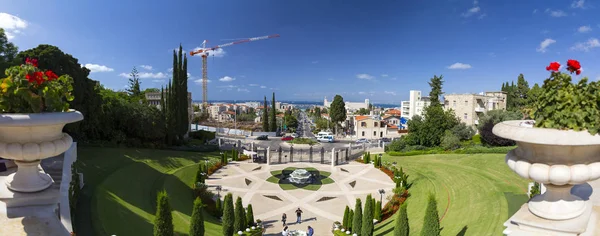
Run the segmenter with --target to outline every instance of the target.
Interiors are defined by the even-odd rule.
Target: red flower
[[[557,72],[559,70],[560,66],[561,65],[557,62],[551,62],[549,66],[546,67],[546,70],[554,72]]]
[[[575,72],[578,76],[581,72],[581,67],[580,63],[576,60],[573,60],[571,59],[567,61],[567,70],[572,73]]]
[[[34,71],[34,76],[35,82],[39,85],[43,83],[44,81],[44,73],[39,71],[35,72]]]
[[[39,66],[38,65],[38,63],[37,59],[34,59],[26,58],[26,64],[30,64],[34,66],[35,67]]]
[[[26,77],[27,80],[31,83],[35,81],[33,76],[31,74],[27,74]]]
[[[48,78],[49,81],[53,80],[58,78],[58,76],[53,72],[49,70],[45,72],[45,74]]]

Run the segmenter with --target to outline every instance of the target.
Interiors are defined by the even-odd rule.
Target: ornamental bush
[[[348,228],[351,232],[355,232],[351,229],[353,228],[353,224],[354,210],[350,209],[349,212],[348,219],[348,223],[347,230]]]
[[[216,201],[215,206],[215,210],[214,215],[216,218],[220,218],[223,214],[223,209],[222,202],[220,198],[217,198]]]
[[[454,150],[459,148],[460,146],[460,141],[459,137],[454,134],[451,130],[446,130],[442,138],[440,146],[446,150]]]
[[[364,214],[362,218],[361,234],[359,235],[364,236],[372,236],[373,234],[374,227],[373,222],[374,217],[373,210],[374,206],[373,205],[373,201],[371,196],[370,193],[367,197],[365,205]]]
[[[395,220],[394,235],[395,236],[408,236],[410,231],[407,214],[407,203],[403,203],[400,207],[400,210]]]
[[[439,236],[441,231],[437,207],[437,202],[433,194],[429,194],[429,200],[424,218],[424,222],[423,227],[421,233],[422,236]]]
[[[381,218],[382,214],[381,216],[382,211],[381,213],[382,202],[380,201],[376,201],[376,203],[374,209],[374,219],[378,220],[379,223],[381,220]]]
[[[233,228],[234,229],[234,233],[240,231],[244,231],[246,227],[246,225],[245,210],[243,206],[241,197],[236,198],[235,208],[235,212],[234,214],[235,216]]]
[[[247,226],[250,227],[255,225],[253,211],[252,205],[250,204],[249,203],[247,207],[246,220]]]
[[[174,236],[174,227],[172,217],[171,208],[168,197],[167,192],[163,190],[157,194],[157,208],[155,216],[154,225],[154,236]]]
[[[361,231],[362,225],[362,203],[359,197],[358,199],[357,197],[354,210],[354,214],[352,224],[353,231],[352,232],[359,234],[363,231]]]
[[[551,77],[545,80],[538,98],[535,102],[529,114],[536,121],[534,126],[542,128],[551,128],[565,130],[573,130],[577,131],[586,130],[592,135],[597,134],[600,129],[600,82],[596,81],[588,83],[587,77],[581,79],[577,84],[572,84],[570,74],[558,72],[560,65],[558,62],[553,62],[546,69],[551,72]],[[571,74],[575,72],[578,76],[581,71],[581,67],[578,61],[574,60],[568,60],[567,65],[567,69]]]
[[[342,225],[346,230],[348,227],[349,211],[350,211],[348,206],[346,206],[343,217]]]
[[[190,222],[190,228],[189,235],[192,236],[204,236],[205,231],[203,215],[203,204],[199,197],[194,202],[192,214]]]
[[[229,193],[225,196],[223,204],[222,229],[222,232],[224,236],[232,236],[234,233],[234,221],[235,217],[234,214],[233,197],[231,193]]]

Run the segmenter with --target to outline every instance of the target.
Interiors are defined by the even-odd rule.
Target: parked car
[[[298,134],[294,133],[290,135],[292,136],[290,137],[297,138]]]
[[[364,138],[361,138],[357,140],[356,143],[369,143],[368,139]]]
[[[385,143],[388,143],[392,141],[388,138],[381,138],[380,140]]]
[[[284,136],[286,137],[282,137],[281,140],[284,141],[290,141],[294,139],[294,137],[290,136]]]
[[[268,140],[268,135],[261,135],[257,137],[256,140]]]
[[[331,143],[335,142],[335,139],[333,135],[324,135],[326,136],[321,136],[316,139],[320,142],[326,142]]]

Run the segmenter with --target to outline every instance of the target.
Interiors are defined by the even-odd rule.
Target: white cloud
[[[220,78],[219,81],[224,82],[230,82],[236,80],[235,78],[228,76],[227,76]]]
[[[386,74],[381,74],[381,77],[388,77],[390,75]]]
[[[534,9],[533,12],[533,14],[536,14],[538,11],[538,9]]]
[[[572,48],[571,46],[571,50],[579,51],[583,51],[587,52],[591,50],[589,49],[600,47],[600,40],[599,40],[596,38],[591,38],[587,40],[589,41],[584,42],[580,42],[576,43]]]
[[[169,72],[173,72],[173,68],[169,68],[168,71]]]
[[[369,80],[373,80],[375,77],[371,75],[367,74],[358,74],[355,76],[359,79]]]
[[[313,64],[316,64],[320,62],[317,60],[315,61],[310,62]]]
[[[547,13],[551,16],[554,17],[563,17],[568,15],[563,11],[561,10],[552,10],[548,8],[544,11]]]
[[[554,39],[547,38],[540,43],[540,47],[535,50],[542,53],[546,52],[547,47],[548,47],[552,44],[556,43],[556,40],[552,40]]]
[[[198,85],[202,85],[202,79],[198,79],[193,81],[195,82],[193,83],[196,83]],[[207,83],[210,83],[211,81],[212,80],[207,80]]]
[[[367,93],[363,91],[362,91],[358,92],[359,95],[363,95]]]
[[[389,94],[395,96],[396,96],[396,92],[388,91],[384,91],[385,94]]]
[[[268,87],[265,86],[260,86],[260,88],[264,89]]]
[[[582,26],[578,28],[578,32],[583,33],[588,32],[592,30],[592,29],[589,25],[587,26]]]
[[[250,84],[248,85],[253,87],[260,86],[258,84]]]
[[[161,72],[157,73],[153,73],[143,72],[138,74],[139,78],[144,79],[163,79],[167,78],[167,75]],[[130,78],[130,74],[124,73],[122,73],[118,75],[125,78]]]
[[[247,89],[243,88],[238,88],[237,91],[240,92],[251,92]]]
[[[217,49],[208,52],[209,57],[210,56],[219,57],[221,57],[225,56],[226,52],[221,48],[217,48]],[[202,49],[201,47],[197,47],[192,50],[195,51]],[[200,56],[200,54],[198,54],[196,55]]]
[[[8,40],[10,40],[14,38],[17,34],[22,34],[21,29],[25,29],[28,27],[29,23],[26,21],[16,16],[7,13],[1,12],[0,13],[0,28],[4,29]]]
[[[88,64],[90,63],[83,65],[85,67],[89,69],[90,71],[90,73],[103,72],[111,72],[115,70],[113,69],[103,65],[93,64]]]
[[[471,8],[466,11],[468,12],[462,13],[462,16],[467,18],[477,13],[481,10],[479,6],[475,6]]]
[[[394,77],[395,78],[391,78],[390,80],[395,81],[398,79]]]
[[[146,70],[153,70],[153,67],[149,65],[140,65],[140,67]],[[172,71],[172,67],[170,70]]]
[[[584,2],[585,4],[585,0],[576,0],[578,1],[574,1],[571,5],[572,8],[576,8],[585,9]]]
[[[279,90],[279,88],[268,88],[271,90]]]
[[[458,62],[456,63],[455,63],[447,67],[449,69],[469,69],[473,67],[469,64],[466,64]]]
[[[152,80],[152,82],[157,83],[162,83],[166,81],[162,79],[154,79],[156,80]]]

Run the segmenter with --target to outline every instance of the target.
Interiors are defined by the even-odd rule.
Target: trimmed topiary
[[[381,212],[382,208],[381,210],[382,205],[381,201],[376,201],[376,203],[374,209],[374,219],[378,219],[376,220],[381,221]]]
[[[234,232],[234,214],[233,197],[231,193],[229,193],[225,196],[223,204],[222,229],[222,232],[224,236],[232,236]]]
[[[347,206],[346,205],[345,210],[343,216],[342,226],[346,229],[348,228],[349,207]]]
[[[353,230],[352,232],[359,234],[361,233],[362,219],[362,203],[359,197],[358,199],[357,197],[355,205],[353,220],[352,223]]]
[[[247,209],[246,218],[246,222],[248,226],[248,227],[253,226],[255,225],[252,206],[251,204],[248,204]]]
[[[202,202],[200,198],[196,198],[194,202],[192,214],[190,222],[190,227],[189,236],[204,236],[205,231],[203,215],[203,206]]]
[[[236,200],[234,213],[235,217],[234,222],[234,232],[243,231],[245,230],[245,223],[246,221],[244,211],[245,213],[245,210],[243,206],[241,197],[238,197]]]
[[[429,194],[429,200],[428,204],[424,218],[424,222],[423,227],[421,234],[423,236],[439,236],[441,231],[437,207],[437,202],[433,194]]]
[[[172,217],[171,208],[168,197],[167,192],[163,190],[157,194],[157,208],[155,216],[154,225],[154,236],[174,236],[174,227]]]
[[[373,210],[373,201],[371,195],[369,194],[366,201],[365,205],[364,214],[362,218],[361,234],[359,235],[364,236],[372,236],[373,234],[374,227],[373,222],[374,217]]]
[[[410,230],[407,215],[407,203],[403,203],[400,207],[399,213],[397,215],[396,219],[395,219],[394,236],[408,236]]]

